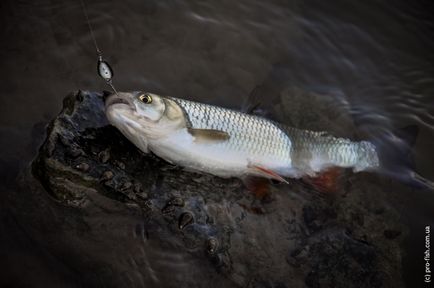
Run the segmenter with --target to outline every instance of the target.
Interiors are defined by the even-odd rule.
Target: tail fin
[[[372,142],[375,146],[380,162],[380,173],[384,174],[405,184],[417,189],[427,189],[434,190],[434,182],[424,178],[415,172],[415,163],[412,149],[416,141],[419,130],[418,126],[414,125],[410,125],[385,136],[374,139]]]

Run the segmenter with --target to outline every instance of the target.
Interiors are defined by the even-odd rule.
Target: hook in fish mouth
[[[104,95],[103,98],[105,105],[106,108],[113,105],[118,104],[122,104],[130,106],[133,106],[131,105],[132,103],[128,100],[129,99],[121,94],[123,93],[115,93],[108,95]]]
[[[129,102],[126,100],[122,98],[117,97],[115,98],[108,103],[108,105],[121,104],[125,104],[129,105]]]

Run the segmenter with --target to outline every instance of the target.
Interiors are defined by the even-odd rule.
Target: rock
[[[170,205],[178,206],[182,206],[181,207],[185,205],[183,204],[185,204],[183,199],[180,197],[173,197],[169,202]]]
[[[131,182],[125,182],[121,185],[120,189],[123,191],[125,191],[131,188],[133,185]]]
[[[401,242],[407,232],[394,209],[388,205],[387,197],[381,188],[381,182],[375,175],[346,173],[343,191],[334,197],[320,194],[299,181],[291,181],[291,185],[271,185],[271,197],[266,201],[257,200],[238,179],[224,179],[208,175],[184,171],[151,154],[143,154],[106,121],[101,94],[80,92],[65,97],[63,110],[48,127],[46,140],[32,166],[32,172],[38,182],[28,180],[27,198],[38,205],[26,206],[31,235],[39,235],[40,245],[71,268],[87,286],[129,287],[306,287],[403,287],[401,265]]]
[[[175,206],[171,205],[167,205],[160,211],[164,214],[173,214],[171,213],[175,212]]]
[[[90,166],[86,163],[82,162],[84,163],[81,163],[77,165],[76,164],[76,169],[77,169],[83,172],[87,172],[90,168]]]
[[[119,169],[124,170],[125,168],[125,164],[123,162],[119,161],[117,161],[116,159],[115,164]]]
[[[215,254],[218,248],[218,240],[214,238],[211,238],[207,240],[207,252],[212,255]]]
[[[384,231],[384,236],[388,239],[394,239],[399,236],[401,235],[401,231],[393,230],[389,230],[389,229]]]
[[[100,179],[103,182],[109,180],[111,180],[114,176],[113,172],[108,170],[109,171],[105,171],[102,175]]]
[[[183,229],[188,225],[192,223],[194,219],[192,214],[190,212],[186,212],[182,214],[179,219],[178,224],[179,229]]]
[[[106,149],[102,151],[98,154],[99,159],[103,164],[107,163],[110,158],[110,153],[108,149]]]

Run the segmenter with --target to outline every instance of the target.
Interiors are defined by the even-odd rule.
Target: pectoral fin
[[[271,170],[260,166],[254,165],[249,165],[249,169],[253,172],[252,173],[258,174],[264,177],[277,180],[284,183],[289,184],[287,180],[286,180],[275,172]]]
[[[202,129],[188,128],[188,132],[193,136],[195,140],[194,141],[198,143],[217,143],[227,141],[230,137],[230,135],[226,132],[220,130],[208,129]]]

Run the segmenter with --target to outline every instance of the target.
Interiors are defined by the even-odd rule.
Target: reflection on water
[[[88,2],[88,9],[98,42],[106,57],[114,68],[116,88],[120,90],[145,90],[240,109],[255,87],[262,85],[255,97],[266,114],[290,124],[309,125],[303,118],[310,107],[298,107],[291,95],[300,90],[319,94],[337,110],[342,117],[350,116],[355,128],[348,130],[329,123],[324,129],[349,137],[369,138],[375,135],[389,135],[398,128],[410,125],[418,125],[420,132],[413,149],[418,173],[433,181],[434,109],[434,92],[433,25],[426,2],[411,3],[395,1],[394,6],[373,0],[361,3],[314,1],[181,1],[99,1]],[[14,193],[14,179],[18,170],[34,156],[43,134],[43,125],[59,112],[62,99],[69,91],[78,89],[95,90],[109,89],[97,76],[95,70],[95,51],[84,18],[79,1],[24,1],[2,1],[0,22],[3,44],[0,50],[1,63],[0,148],[1,178],[8,188],[2,195]],[[426,191],[412,191],[403,185],[401,191],[390,191],[390,199],[403,211],[402,215],[412,228],[407,246],[409,256],[404,264],[404,270],[410,276],[412,265],[419,265],[420,259],[412,255],[421,254],[421,247],[414,245],[423,226],[432,221],[433,194]],[[25,245],[27,253],[16,257],[37,263],[46,252],[27,247],[27,240],[22,240],[11,248],[18,250]],[[4,242],[6,246],[23,232],[8,230],[19,225],[10,220],[3,231],[11,236]],[[150,263],[150,272],[177,262],[169,257],[178,257],[172,253],[160,263]],[[280,104],[296,107],[293,115],[281,115],[276,107]],[[69,274],[67,265],[59,270],[59,278]],[[137,261],[132,250],[130,262]]]

